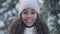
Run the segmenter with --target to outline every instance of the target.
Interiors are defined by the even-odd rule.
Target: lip
[[[34,20],[32,19],[27,19],[26,22],[32,22]]]

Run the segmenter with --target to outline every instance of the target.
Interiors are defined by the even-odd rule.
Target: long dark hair
[[[20,15],[15,19],[14,19],[8,29],[9,30],[9,34],[24,34],[24,31],[25,27],[23,23],[21,15]],[[48,27],[46,23],[43,19],[41,14],[39,15],[37,15],[37,19],[35,25],[36,30],[37,34],[50,34]]]

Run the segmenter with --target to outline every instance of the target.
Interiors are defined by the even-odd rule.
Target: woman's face
[[[37,13],[34,9],[30,8],[27,8],[23,10],[22,13],[22,19],[24,23],[28,26],[32,26],[35,22],[37,18]]]

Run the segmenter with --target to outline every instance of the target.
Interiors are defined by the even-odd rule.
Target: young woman
[[[47,26],[47,25],[42,17],[41,13],[40,12],[40,8],[39,4],[37,0],[22,0],[19,2],[20,6],[19,9],[18,7],[19,13],[16,19],[12,21],[12,22],[9,28],[9,34],[50,34],[49,31],[48,27]]]

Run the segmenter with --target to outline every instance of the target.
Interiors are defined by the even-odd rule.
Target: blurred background
[[[40,6],[41,4],[41,9],[40,9],[43,16],[45,20],[46,21],[49,28],[51,34],[60,34],[60,0],[39,0]],[[8,30],[7,30],[9,25],[10,25],[11,22],[18,14],[17,8],[20,6],[17,4],[19,0],[0,0],[0,34],[8,34]]]

